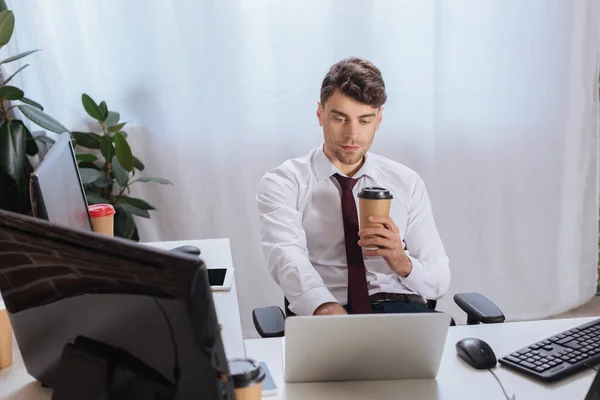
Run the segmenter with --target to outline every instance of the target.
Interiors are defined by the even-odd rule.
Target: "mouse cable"
[[[503,385],[495,373],[490,369],[487,370],[494,376],[494,377],[499,384],[507,400],[516,400],[515,394],[511,397],[508,396]]]

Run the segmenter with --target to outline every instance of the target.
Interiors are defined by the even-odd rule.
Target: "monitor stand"
[[[53,400],[73,400],[77,399],[104,400],[139,399],[158,399],[163,400],[174,399],[176,394],[176,385],[157,371],[129,352],[83,336],[78,336],[74,341],[66,344],[63,348],[56,381],[53,385]]]

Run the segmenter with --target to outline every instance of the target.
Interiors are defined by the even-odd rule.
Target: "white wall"
[[[438,307],[464,319],[451,300],[457,291],[480,291],[498,303],[509,319],[542,318],[582,304],[596,292],[598,173],[598,104],[596,95],[599,6],[597,1],[560,2],[547,0],[432,1],[305,1],[301,3],[272,1],[118,1],[33,0],[11,3],[17,18],[15,41],[8,50],[44,49],[26,61],[32,64],[19,78],[28,96],[44,104],[48,112],[72,129],[83,129],[88,122],[79,101],[82,92],[104,101],[130,122],[128,132],[135,153],[147,164],[147,174],[170,178],[175,186],[139,185],[133,192],[158,207],[150,221],[139,220],[143,241],[231,237],[245,335],[254,336],[250,312],[255,307],[282,303],[281,293],[269,277],[259,245],[254,191],[261,176],[287,158],[301,156],[322,140],[315,114],[321,80],[330,65],[344,56],[363,56],[373,61],[383,72],[390,97],[372,150],[417,169],[428,185],[438,226],[450,257],[453,276],[450,290]]]

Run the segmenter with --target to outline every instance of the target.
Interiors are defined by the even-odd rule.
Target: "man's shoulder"
[[[259,186],[266,182],[275,182],[283,184],[289,184],[298,183],[312,171],[313,166],[312,159],[317,148],[311,150],[305,155],[288,159],[281,163],[281,164],[265,173],[261,179],[261,183]]]
[[[376,168],[378,172],[386,177],[394,178],[394,180],[399,178],[403,181],[410,182],[415,182],[421,179],[419,174],[411,168],[401,163],[371,152],[368,154],[372,159],[374,167]]]

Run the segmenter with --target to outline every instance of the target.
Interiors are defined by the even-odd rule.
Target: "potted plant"
[[[89,204],[109,203],[115,207],[115,235],[134,240],[139,240],[138,230],[133,216],[150,218],[149,211],[156,209],[144,200],[139,198],[129,196],[131,186],[136,183],[151,182],[166,185],[172,183],[164,178],[136,176],[136,172],[143,171],[145,166],[138,158],[134,156],[127,140],[127,133],[123,130],[127,122],[121,122],[119,113],[109,110],[105,101],[97,103],[88,95],[84,93],[82,97],[83,106],[88,115],[98,123],[98,132],[70,132],[78,148],[76,156],[82,181]],[[81,147],[86,151],[79,151]]]
[[[50,131],[58,133],[67,132],[66,128],[57,121],[43,112],[43,106],[25,97],[23,90],[9,84],[14,77],[30,64],[26,64],[19,68],[5,80],[0,74],[0,208],[23,214],[31,214],[31,208],[29,192],[29,175],[33,169],[30,159],[26,156],[36,156],[39,150],[36,140],[53,143],[52,139],[42,136],[34,138],[22,119],[18,117],[18,113],[32,122]],[[5,1],[0,0],[0,48],[9,43],[14,30],[15,18],[13,12],[8,9]],[[31,50],[7,58],[0,61],[0,66],[23,58],[39,50]]]

